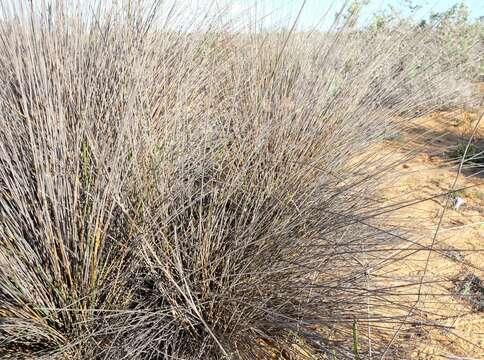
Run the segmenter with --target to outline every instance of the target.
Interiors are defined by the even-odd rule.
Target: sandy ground
[[[449,153],[460,144],[466,144],[481,112],[458,111],[435,113],[428,117],[418,119],[402,131],[401,135],[388,141],[385,146],[393,150],[396,158],[410,150],[415,152],[415,157],[399,165],[395,176],[384,193],[386,201],[420,200],[449,192],[456,178],[455,190],[449,196],[443,195],[401,209],[392,214],[392,220],[409,230],[410,239],[425,250],[408,252],[404,261],[400,261],[392,276],[423,281],[417,306],[429,321],[435,321],[436,328],[423,327],[420,332],[415,332],[408,338],[416,349],[412,355],[415,359],[484,359],[484,168],[468,166],[458,175],[457,162],[451,160]],[[475,135],[479,147],[483,149],[484,125],[483,119]],[[410,301],[417,300],[414,296]]]
[[[466,145],[484,109],[471,111],[460,110],[435,113],[430,116],[418,118],[400,131],[399,135],[386,140],[381,149],[389,162],[397,162],[392,175],[382,192],[382,201],[399,206],[406,201],[414,203],[394,211],[384,219],[398,231],[403,230],[402,241],[388,265],[373,274],[369,283],[379,288],[386,286],[395,290],[394,298],[386,297],[388,303],[394,300],[397,305],[387,316],[398,317],[397,323],[373,323],[371,330],[364,326],[358,329],[360,339],[366,339],[370,330],[374,335],[379,329],[391,329],[383,335],[390,342],[403,351],[389,352],[385,359],[442,359],[465,360],[484,359],[484,165],[465,165],[459,173],[459,160],[453,160],[452,153],[459,145]],[[484,149],[484,118],[473,135],[479,149]],[[401,320],[409,313],[413,314],[404,325]],[[274,359],[290,359],[282,356],[274,354]],[[414,319],[421,319],[421,324],[415,324]],[[311,358],[302,355],[301,359]]]

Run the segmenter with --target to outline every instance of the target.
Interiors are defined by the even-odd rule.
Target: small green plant
[[[457,127],[461,124],[462,120],[461,118],[456,116],[457,117],[453,117],[450,122],[452,126]]]
[[[454,149],[448,152],[448,156],[450,159],[461,160],[464,158],[464,163],[468,163],[480,166],[478,167],[484,166],[484,150],[478,148],[476,144],[472,143],[467,147],[468,144],[460,144]]]
[[[355,357],[356,360],[360,360],[361,359],[359,353],[359,342],[357,330],[357,321],[355,320],[354,319],[352,327],[353,343],[353,353]]]

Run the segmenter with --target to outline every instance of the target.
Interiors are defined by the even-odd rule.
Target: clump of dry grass
[[[273,34],[243,34],[217,29],[190,33],[156,29],[152,17],[158,7],[131,7],[97,8],[89,21],[61,2],[37,9],[16,9],[13,15],[5,8],[0,30],[0,114],[0,355],[13,358],[132,359],[261,359],[272,354],[346,358],[356,357],[352,344],[354,323],[374,331],[360,335],[359,357],[403,350],[386,336],[390,329],[377,325],[412,319],[415,313],[395,297],[395,289],[368,277],[396,260],[392,253],[403,240],[381,224],[379,216],[392,210],[376,197],[382,178],[393,165],[378,151],[361,156],[394,130],[393,116],[420,107],[417,94],[395,98],[388,108],[375,99],[391,98],[403,85],[408,71],[416,71],[411,65],[387,80],[396,87],[375,88],[372,81],[389,62],[399,42],[375,40],[367,56],[354,51],[354,34],[344,32],[310,36],[288,32]]]

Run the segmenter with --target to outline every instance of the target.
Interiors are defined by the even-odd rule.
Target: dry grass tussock
[[[395,255],[405,239],[398,230],[385,225],[384,217],[399,206],[386,204],[377,195],[384,178],[396,163],[385,152],[368,151],[396,130],[395,115],[405,121],[456,99],[460,88],[446,86],[442,79],[460,82],[462,66],[442,66],[435,57],[424,67],[422,58],[411,54],[424,54],[430,30],[352,32],[342,23],[329,34],[236,33],[224,25],[187,33],[159,26],[156,3],[132,6],[67,7],[63,1],[31,9],[0,4],[0,329],[0,357],[22,359],[265,359],[277,353],[286,358],[336,358],[403,357],[412,345],[399,340],[415,321],[424,325],[418,303],[407,304],[405,286],[393,286],[375,276],[402,259]],[[354,342],[355,328],[360,329],[357,351]]]

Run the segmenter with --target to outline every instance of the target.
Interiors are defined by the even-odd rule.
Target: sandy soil
[[[408,229],[412,242],[425,250],[407,252],[405,260],[399,262],[393,278],[401,277],[417,279],[423,279],[424,283],[421,288],[418,307],[429,321],[435,321],[436,328],[423,327],[420,332],[415,332],[407,339],[414,342],[416,349],[413,354],[414,359],[484,359],[484,168],[467,165],[458,176],[457,162],[451,160],[450,153],[460,144],[466,144],[481,112],[458,111],[435,113],[428,117],[418,119],[402,131],[401,135],[387,142],[386,146],[393,150],[395,158],[401,156],[410,150],[415,152],[415,156],[398,166],[395,176],[384,193],[387,201],[418,200],[434,197],[396,211],[392,216],[392,220]],[[484,121],[480,122],[475,138],[479,148],[483,149],[484,131]],[[432,197],[437,194],[447,194],[451,189],[456,178],[455,190],[449,195]],[[417,301],[415,297],[409,301]]]
[[[393,260],[372,275],[368,284],[380,289],[383,285],[395,290],[395,294],[384,298],[389,305],[393,299],[397,305],[387,316],[398,317],[396,324],[386,323],[373,323],[370,329],[365,326],[359,328],[359,339],[366,339],[369,331],[374,335],[383,329],[384,338],[391,335],[385,345],[391,342],[403,351],[389,352],[385,359],[446,359],[463,360],[484,359],[484,165],[465,165],[459,173],[459,160],[453,160],[452,153],[459,145],[466,145],[484,109],[472,111],[461,110],[435,113],[430,116],[418,118],[400,131],[399,135],[389,139],[379,149],[388,161],[398,163],[382,192],[382,201],[400,207],[403,201],[413,203],[390,213],[385,219],[390,227],[395,226],[396,231],[402,231],[402,244],[395,250],[391,250]],[[484,119],[473,136],[479,149],[484,149]],[[417,317],[408,317],[409,321],[401,326],[402,320],[410,312]],[[310,359],[303,350],[299,348],[301,359]],[[283,356],[274,354],[274,359],[290,359]],[[413,322],[415,318],[422,319],[420,325]],[[402,308],[402,300],[407,305]]]

